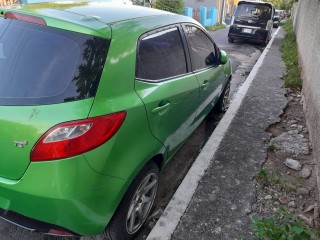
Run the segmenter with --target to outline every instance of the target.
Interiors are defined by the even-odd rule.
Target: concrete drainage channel
[[[199,155],[192,166],[179,187],[169,203],[155,226],[152,230],[146,240],[169,240],[177,227],[181,218],[186,210],[191,199],[197,188],[198,184],[211,162],[211,161],[232,121],[240,106],[252,82],[263,62],[279,29],[278,29],[266,48],[265,49],[243,85],[240,88],[226,113],[221,120]]]

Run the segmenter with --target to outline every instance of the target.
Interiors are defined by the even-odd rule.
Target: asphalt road
[[[234,95],[241,84],[243,83],[253,67],[260,56],[264,48],[260,44],[252,43],[244,41],[237,41],[234,43],[228,43],[227,35],[230,28],[226,28],[218,31],[209,32],[211,36],[220,49],[225,51],[228,55],[232,62],[233,74],[233,79],[231,83],[231,89],[230,96],[233,100]]]
[[[218,123],[222,116],[217,116],[213,119],[205,119],[202,123],[190,137],[163,171],[161,177],[161,186],[158,193],[158,198],[155,203],[155,210],[159,212],[163,209],[170,200],[177,188],[211,134]],[[233,71],[233,78],[231,88],[231,100],[239,87],[244,82],[260,55],[263,49],[260,45],[251,43],[241,42],[237,42],[232,44],[228,44],[227,37],[228,28],[210,33],[211,35],[220,49],[225,50],[232,61]],[[13,225],[2,220],[0,220],[0,240],[59,240],[66,239],[70,240],[73,238],[65,238],[49,236],[44,235],[27,231]],[[150,220],[138,235],[136,240],[140,240],[145,239],[145,237],[154,225],[154,218],[151,217]],[[86,237],[85,240],[102,239],[101,237]]]

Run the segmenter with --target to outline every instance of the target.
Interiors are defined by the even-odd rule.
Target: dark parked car
[[[275,10],[273,21],[273,27],[274,27],[278,28],[280,24],[281,19],[280,14],[280,10]]]
[[[236,9],[229,29],[228,38],[229,43],[233,43],[237,39],[242,39],[256,42],[264,44],[267,44],[271,38],[272,34],[273,24],[274,8],[272,4],[260,1],[239,1],[238,5]]]

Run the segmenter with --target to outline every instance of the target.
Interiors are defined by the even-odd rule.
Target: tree
[[[181,14],[183,13],[184,5],[184,1],[182,0],[157,0],[154,7],[158,9],[167,11],[179,14]]]
[[[281,9],[282,3],[284,0],[266,0],[266,2],[272,3],[276,9]]]

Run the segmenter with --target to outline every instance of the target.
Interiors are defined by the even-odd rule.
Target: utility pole
[[[225,0],[222,0],[221,7],[220,19],[220,23],[224,22],[223,21],[223,16],[224,18],[223,13],[224,15]]]

